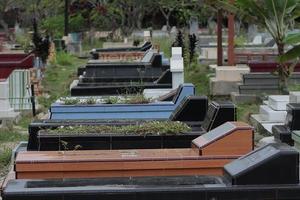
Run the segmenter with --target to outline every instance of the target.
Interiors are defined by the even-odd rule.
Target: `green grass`
[[[238,104],[237,107],[237,117],[238,121],[242,121],[248,123],[250,123],[250,115],[253,114],[257,114],[259,111],[259,104],[257,103],[253,103],[255,104]]]
[[[196,94],[199,95],[205,95],[209,96],[209,81],[208,72],[209,74],[208,66],[199,64],[193,64],[189,67],[185,67],[185,82],[188,83],[192,83],[195,85],[196,89]]]
[[[38,101],[43,107],[47,108],[56,100],[62,96],[68,96],[70,93],[69,88],[72,81],[77,78],[77,68],[82,65],[86,64],[86,60],[76,58],[75,56],[70,55],[63,52],[58,52],[56,62],[49,65],[46,70],[45,77],[42,82],[44,89],[48,94],[48,98],[46,97],[39,97]]]
[[[155,38],[153,39],[153,43],[154,45],[158,44],[160,48],[160,51],[163,52],[164,52],[165,57],[170,58],[171,56],[171,46],[173,42],[170,38],[163,37],[161,38]]]
[[[83,52],[84,51],[89,51],[93,49],[94,48],[102,48],[103,46],[104,40],[99,39],[97,40],[92,41],[92,43],[86,39],[84,39],[82,45]]]
[[[22,134],[15,130],[8,130],[0,129],[0,177],[4,176],[8,171],[9,165],[11,160],[12,150],[20,141],[27,141],[28,137],[28,135]]]

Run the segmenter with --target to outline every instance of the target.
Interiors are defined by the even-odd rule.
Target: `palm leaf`
[[[298,45],[294,47],[288,51],[283,55],[280,58],[279,56],[279,61],[282,63],[289,61],[294,60],[300,57],[300,45]]]

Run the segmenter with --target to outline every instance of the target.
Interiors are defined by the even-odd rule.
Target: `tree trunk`
[[[166,22],[167,30],[170,30],[170,25],[169,20],[171,12],[171,9],[167,14],[161,6],[160,9],[160,10],[163,15],[165,18]]]
[[[1,17],[0,22],[0,24],[3,28],[5,32],[6,36],[9,40],[13,40],[12,39],[11,35],[9,31],[8,25]]]
[[[170,30],[170,22],[169,21],[170,15],[168,14],[166,18],[166,22],[167,30]]]
[[[280,89],[282,94],[288,94],[288,85],[289,75],[290,77],[289,69],[286,63],[284,63],[280,62],[278,67],[279,85]],[[277,43],[278,49],[278,55],[279,57],[283,55],[284,55],[284,43],[280,42]]]

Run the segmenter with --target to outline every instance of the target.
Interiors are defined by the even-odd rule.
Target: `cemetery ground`
[[[3,177],[7,172],[11,157],[11,150],[21,141],[26,141],[28,136],[27,132],[29,123],[34,119],[45,115],[51,104],[60,97],[69,95],[69,86],[76,77],[77,69],[80,66],[84,65],[87,61],[86,59],[80,59],[63,52],[56,53],[56,60],[49,63],[44,74],[45,77],[42,83],[45,94],[41,97],[38,98],[39,105],[37,117],[32,117],[32,113],[24,113],[18,122],[18,123],[4,130],[0,130],[0,171],[0,177]],[[209,96],[209,76],[211,73],[209,70],[208,65],[193,63],[185,66],[185,82],[190,82],[194,84],[196,88],[196,95],[205,95]],[[243,104],[237,105],[238,109],[238,120],[244,121],[249,123],[249,118],[252,113],[257,113],[260,105],[258,104]],[[168,40],[155,41],[160,45],[160,50],[164,52],[166,57],[170,57],[170,52],[169,48],[172,43]],[[211,101],[216,98],[211,97]],[[262,138],[257,135],[257,139]],[[87,50],[92,48],[86,47]],[[228,98],[224,98],[225,101]]]

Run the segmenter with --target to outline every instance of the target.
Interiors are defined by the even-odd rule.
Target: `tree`
[[[8,25],[4,19],[4,15],[13,5],[14,1],[12,0],[0,0],[0,24],[4,30],[6,34],[7,38],[12,39],[11,36],[10,32],[9,34],[9,29]]]
[[[156,0],[157,5],[158,3],[159,9],[165,18],[166,22],[167,29],[169,30],[170,28],[170,19],[171,13],[175,11],[178,7],[180,7],[183,2],[182,0]]]
[[[235,14],[239,14],[252,23],[254,23],[263,27],[269,32],[275,41],[277,45],[278,53],[278,57],[280,58],[284,57],[285,53],[285,49],[287,42],[286,40],[288,31],[296,18],[300,17],[300,0],[236,0],[234,6],[225,0],[212,0],[208,2]],[[280,83],[280,87],[282,92],[286,92],[288,87],[288,80],[290,75],[293,71],[293,67],[283,59],[279,59],[279,62],[277,69],[277,73],[279,77]],[[295,46],[296,50],[300,47],[296,47]]]

